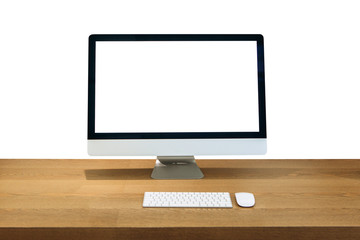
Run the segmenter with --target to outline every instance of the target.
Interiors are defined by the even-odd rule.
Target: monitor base
[[[156,162],[155,166],[151,175],[152,179],[200,179],[204,177],[202,172],[196,163],[194,156],[158,156]]]

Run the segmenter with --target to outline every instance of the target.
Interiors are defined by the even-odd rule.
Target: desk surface
[[[199,180],[152,180],[150,175],[154,165],[154,160],[50,159],[0,159],[0,239],[138,239],[143,237],[161,239],[276,239],[311,239],[324,238],[360,239],[360,160],[197,160],[206,178]],[[233,203],[233,209],[153,208],[142,208],[143,195],[144,191],[187,191],[230,192]],[[245,209],[237,206],[234,195],[235,192],[253,192],[256,198],[255,208]]]

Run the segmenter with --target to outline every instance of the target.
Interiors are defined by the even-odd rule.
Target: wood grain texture
[[[287,160],[197,160],[206,178],[199,180],[152,180],[150,176],[155,160],[73,159],[0,159],[0,239],[51,239],[86,239],[137,239],[142,238],[171,239],[250,239],[360,239],[360,159]],[[144,191],[230,191],[234,207],[230,209],[156,208],[142,208],[143,195]],[[253,192],[256,198],[255,208],[246,209],[236,206],[234,192]]]

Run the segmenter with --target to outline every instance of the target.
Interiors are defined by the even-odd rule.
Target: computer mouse
[[[253,194],[252,193],[242,192],[238,192],[240,193],[235,193],[235,196],[237,204],[241,207],[253,207],[255,204],[255,198]]]

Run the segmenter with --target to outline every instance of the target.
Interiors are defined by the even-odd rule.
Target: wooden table
[[[205,174],[205,178],[200,180],[152,180],[150,175],[155,162],[154,160],[48,159],[1,159],[0,164],[0,239],[52,239],[165,239],[169,240],[178,239],[360,239],[360,160],[197,160],[198,164]],[[144,191],[187,191],[230,192],[234,207],[230,209],[156,208],[142,208],[143,195]],[[246,209],[236,206],[234,192],[253,192],[256,198],[255,208]]]

